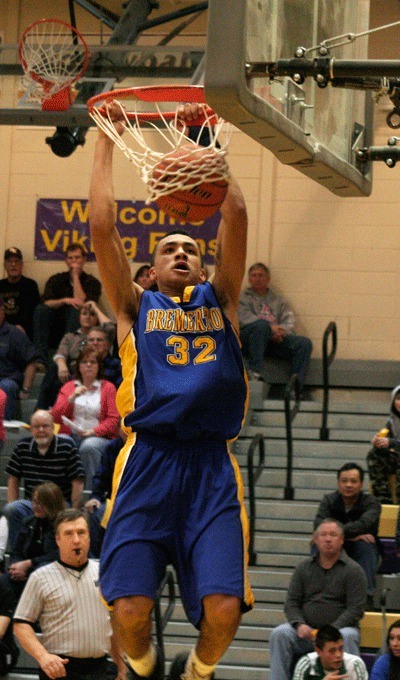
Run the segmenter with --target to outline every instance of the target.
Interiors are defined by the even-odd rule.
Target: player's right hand
[[[126,111],[116,100],[112,100],[112,101],[105,103],[104,107],[102,107],[106,118],[109,117],[114,124],[115,129],[119,135],[122,135],[126,128],[126,124],[125,115]]]

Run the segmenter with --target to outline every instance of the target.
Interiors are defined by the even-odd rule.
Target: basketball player
[[[247,219],[245,204],[239,187],[232,181],[221,209],[222,217],[218,232],[213,285],[207,282],[198,244],[184,232],[168,233],[156,246],[149,275],[159,291],[144,290],[132,281],[129,263],[114,222],[114,195],[112,185],[112,159],[114,143],[99,130],[90,189],[90,219],[92,240],[103,284],[116,317],[124,379],[116,398],[128,439],[117,461],[114,477],[114,502],[103,545],[100,583],[103,596],[113,608],[114,625],[125,649],[132,678],[163,679],[163,671],[159,654],[151,642],[151,613],[158,586],[169,562],[177,572],[181,597],[189,620],[201,631],[192,653],[175,657],[168,676],[172,680],[212,680],[216,665],[234,637],[243,612],[252,607],[253,599],[247,579],[246,522],[240,471],[226,444],[239,434],[248,395],[238,339],[237,303],[245,266]],[[198,118],[198,105],[180,106],[180,116],[185,120]],[[115,103],[109,107],[118,131],[122,133],[121,116]]]

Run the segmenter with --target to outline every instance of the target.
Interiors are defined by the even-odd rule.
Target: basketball
[[[226,195],[229,183],[215,171],[215,181],[212,176],[203,182],[185,189],[185,184],[192,184],[197,178],[201,179],[204,172],[204,163],[209,153],[208,149],[201,149],[182,148],[165,155],[154,168],[152,175],[152,182],[157,185],[175,183],[178,176],[182,188],[174,190],[157,198],[156,203],[166,214],[181,221],[196,222],[202,221],[213,215],[220,207]]]

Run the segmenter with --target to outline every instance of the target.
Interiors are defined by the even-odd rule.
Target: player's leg
[[[241,602],[239,598],[233,596],[221,594],[207,595],[203,600],[203,615],[200,627],[200,635],[196,647],[196,651],[200,659],[205,663],[212,665],[217,663],[231,643],[236,633],[241,621]]]
[[[164,455],[154,447],[154,443],[143,437],[141,442],[139,436],[132,449],[126,444],[120,455],[124,461],[127,454],[124,470],[103,541],[100,565],[100,585],[103,597],[114,608],[113,621],[117,637],[128,656],[131,680],[141,678],[156,680],[163,679],[163,670],[160,657],[151,640],[151,611],[168,562],[168,550],[164,542],[175,523],[172,511],[174,493],[170,488],[175,474],[169,475],[164,463]]]
[[[173,561],[177,571],[181,597],[189,620],[201,631],[195,647],[190,654],[179,654],[171,664],[169,679],[176,680],[212,680],[215,667],[233,639],[241,620],[241,612],[251,609],[253,598],[247,578],[246,562],[247,538],[247,519],[243,503],[243,486],[236,460],[228,454],[224,444],[212,444],[208,442],[197,451],[192,472],[196,476],[199,493],[195,492],[190,497],[190,507],[186,507],[186,520],[182,527],[176,527],[181,538],[176,547],[177,554]],[[207,448],[210,459],[207,464]],[[214,455],[214,463],[210,462]]]
[[[233,639],[240,624],[241,618],[241,602],[239,598],[233,596],[221,594],[207,595],[203,600],[203,615],[200,627],[200,634],[196,645],[189,655],[185,653],[178,655],[172,662],[169,675],[170,680],[179,680],[183,678],[187,680],[212,680],[216,666]]]
[[[115,601],[112,619],[114,633],[126,655],[129,668],[129,677],[133,680],[139,680],[144,677],[150,680],[164,680],[164,671],[160,653],[153,643],[151,634],[152,626],[151,614],[154,603],[153,599],[142,596],[133,596],[124,598],[120,598]]]
[[[111,557],[107,557],[107,566],[102,568],[100,583],[103,595],[112,606],[112,623],[117,639],[127,656],[130,680],[137,680],[144,678],[151,680],[163,680],[163,669],[160,656],[151,636],[152,624],[151,615],[157,590],[165,571],[166,559],[162,549],[154,545],[140,542],[132,542],[117,548]]]

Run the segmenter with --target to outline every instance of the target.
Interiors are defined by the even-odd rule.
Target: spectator
[[[370,676],[370,680],[397,680],[400,676],[400,620],[396,620],[389,626],[387,637],[387,645],[388,651],[376,660],[371,670]]]
[[[23,276],[23,256],[21,250],[15,247],[11,247],[5,250],[4,257],[4,267],[8,276],[0,281],[0,295],[3,296],[5,308],[5,317],[7,322],[16,326],[27,334],[30,339],[33,340],[33,316],[34,310],[40,299],[39,291],[37,283],[33,279]]]
[[[70,434],[77,444],[85,472],[85,488],[91,489],[93,476],[100,462],[101,456],[110,439],[116,437],[118,433],[119,417],[115,402],[116,392],[115,386],[108,381],[102,379],[102,362],[96,350],[87,347],[79,355],[76,368],[76,379],[69,381],[62,387],[52,410],[55,422],[61,424],[60,433]]]
[[[12,420],[16,417],[17,398],[26,399],[29,395],[36,371],[35,361],[37,357],[36,349],[25,333],[5,320],[4,299],[0,295],[0,387],[7,395],[5,410],[5,420]]]
[[[118,680],[126,680],[126,670],[124,662],[118,653],[117,646],[112,644],[109,614],[101,602],[98,586],[98,563],[88,558],[90,541],[87,518],[82,511],[69,509],[59,514],[55,524],[56,540],[59,549],[60,559],[36,571],[30,576],[15,613],[15,633],[21,645],[39,663],[39,680],[62,678],[69,680],[108,680],[107,654],[111,649],[118,668]],[[39,621],[42,634],[40,640],[33,627]]]
[[[62,385],[73,377],[77,359],[81,350],[86,346],[89,331],[95,326],[104,329],[105,335],[113,339],[115,334],[115,326],[106,315],[102,312],[94,301],[89,301],[82,306],[79,311],[80,327],[73,333],[66,333],[63,337],[42,381],[37,404],[37,408],[47,409],[53,406]],[[98,326],[101,322],[102,326]]]
[[[149,289],[152,285],[152,281],[149,274],[150,270],[150,264],[146,264],[139,267],[133,279],[133,281],[139,285],[145,290]]]
[[[108,517],[111,507],[108,502],[111,497],[113,475],[116,460],[126,440],[126,435],[121,427],[120,432],[120,436],[110,441],[103,452],[99,465],[92,479],[92,496],[85,504],[85,509],[89,513],[90,523],[91,547],[91,553],[93,557],[100,557],[101,546],[104,534],[104,530],[102,526],[102,522],[105,512]]]
[[[345,651],[351,654],[359,654],[359,635],[358,624],[364,613],[367,587],[365,574],[359,565],[355,562],[342,550],[344,538],[343,528],[338,521],[328,519],[321,522],[315,533],[314,538],[318,553],[304,561],[296,567],[289,585],[285,606],[285,612],[288,622],[278,626],[272,631],[270,643],[271,666],[271,679],[290,680],[292,676],[292,668],[296,655],[303,655],[313,651],[313,630],[329,623],[339,629],[343,638]]]
[[[56,543],[53,524],[58,513],[66,507],[65,499],[59,486],[53,482],[45,482],[34,488],[32,495],[33,516],[27,517],[23,520],[15,542],[15,548],[10,557],[10,566],[7,573],[1,577],[13,591],[17,601],[23,590],[29,574],[36,569],[58,558],[58,548]]]
[[[391,412],[386,422],[385,427],[376,434],[372,440],[373,447],[367,455],[367,462],[372,490],[373,494],[384,504],[397,504],[400,500],[400,463],[399,459],[400,447],[400,384],[392,390],[391,396]],[[392,491],[390,484],[391,477],[394,477],[394,495]]]
[[[240,337],[242,342],[244,355],[248,357],[249,367],[249,377],[253,379],[264,379],[264,357],[268,356],[280,358],[290,362],[292,374],[297,372],[301,386],[303,386],[312,350],[312,343],[308,338],[296,335],[294,331],[295,319],[294,314],[287,301],[281,296],[270,289],[270,269],[262,263],[256,263],[249,268],[248,275],[250,286],[240,293],[238,313],[240,326]]]
[[[122,370],[120,358],[116,356],[111,356],[110,351],[110,341],[105,329],[100,327],[93,327],[89,332],[87,336],[87,343],[88,347],[93,348],[97,351],[103,363],[104,378],[113,383],[117,388],[122,383]]]
[[[297,663],[293,677],[293,680],[327,680],[337,678],[346,678],[349,680],[368,680],[368,674],[363,660],[358,656],[347,653],[343,651],[343,639],[339,630],[331,625],[328,624],[320,627],[316,634],[315,643],[316,652],[311,652],[300,659]]]
[[[350,462],[342,466],[337,473],[338,485],[338,490],[323,497],[316,515],[314,525],[316,529],[323,519],[332,518],[342,523],[344,527],[344,548],[349,556],[361,565],[367,577],[368,585],[368,607],[372,607],[379,559],[379,553],[377,545],[378,530],[381,508],[380,502],[373,496],[362,491],[364,476],[364,471],[358,464]]]
[[[34,313],[34,342],[39,355],[39,363],[43,368],[47,366],[48,362],[49,346],[57,347],[63,335],[68,332],[75,332],[79,326],[79,318],[78,311],[84,302],[91,299],[98,303],[101,293],[101,283],[93,276],[88,274],[83,270],[86,262],[86,253],[84,247],[77,243],[73,243],[66,248],[66,263],[69,271],[56,274],[50,277],[47,282],[40,302],[37,306]]]
[[[67,503],[79,508],[82,498],[84,471],[75,444],[71,438],[54,434],[54,421],[50,412],[38,409],[32,416],[30,423],[32,435],[22,438],[17,444],[5,469],[8,476],[8,502],[4,509],[4,514],[7,518],[9,523],[9,538],[12,551],[15,551],[17,535],[23,518],[33,514],[31,499],[34,487],[46,481],[52,481],[60,486]],[[19,490],[21,478],[24,480],[25,499],[19,500]]]

